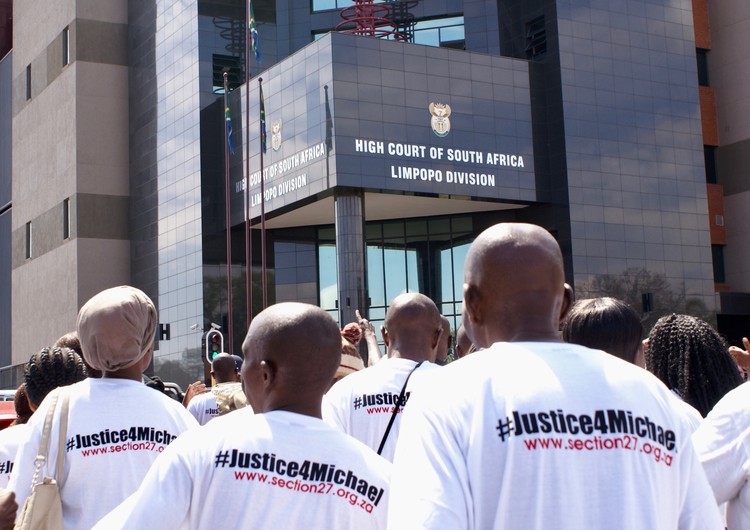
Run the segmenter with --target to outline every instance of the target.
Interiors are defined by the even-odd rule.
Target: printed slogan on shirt
[[[85,457],[102,454],[135,451],[147,451],[162,452],[165,446],[172,442],[177,436],[164,429],[143,426],[118,429],[106,429],[92,434],[76,434],[66,440],[66,453],[75,450],[81,450],[81,454]]]
[[[265,473],[250,471],[234,471],[234,480],[248,480],[301,493],[332,495],[348,501],[350,505],[358,507],[371,514],[383,498],[384,488],[370,483],[350,470],[338,468],[335,464],[327,464],[307,460],[300,462],[286,460],[269,453],[248,453],[233,449],[218,452],[214,459],[215,468],[252,469],[269,472]],[[277,476],[269,476],[270,472]]]
[[[353,409],[358,410],[364,407],[368,414],[374,414],[385,413],[392,414],[396,405],[399,400],[399,393],[384,392],[377,394],[364,394],[357,396],[353,400]],[[398,404],[397,414],[401,412],[409,399],[411,392],[407,391],[404,395],[403,399]]]
[[[676,449],[676,436],[674,431],[663,427],[646,416],[638,416],[629,411],[612,409],[596,410],[591,414],[571,414],[559,409],[537,412],[527,412],[513,411],[509,416],[499,419],[496,428],[501,441],[505,442],[513,437],[529,437],[523,441],[528,451],[545,450],[603,451],[616,450],[632,451],[648,456],[670,468]],[[570,437],[539,437],[539,434],[568,434]]]

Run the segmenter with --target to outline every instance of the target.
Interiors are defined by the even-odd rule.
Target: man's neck
[[[410,360],[415,362],[426,361],[431,361],[429,354],[422,351],[418,351],[414,349],[410,349],[394,347],[393,348],[389,348],[387,356],[389,358],[400,358]]]

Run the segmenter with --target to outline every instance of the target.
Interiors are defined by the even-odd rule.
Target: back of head
[[[80,341],[76,332],[72,331],[58,338],[53,346],[70,349],[82,356],[82,350],[81,346]]]
[[[54,345],[57,347],[68,348],[79,354],[83,359],[87,369],[88,377],[91,378],[99,378],[102,376],[102,372],[93,368],[87,361],[83,355],[81,344],[76,331],[72,331],[57,339]]]
[[[26,424],[34,411],[30,407],[29,400],[25,389],[25,385],[23,382],[17,389],[14,398],[14,407],[17,417],[11,425]]]
[[[434,302],[425,295],[418,293],[406,293],[396,297],[391,303],[386,313],[384,324],[384,337],[390,356],[397,352],[398,356],[416,361],[426,360],[434,362],[436,353],[437,339],[442,329],[441,316]]]
[[[463,325],[462,325],[456,330],[455,343],[456,358],[462,358],[474,351],[474,348],[470,338],[468,336]]]
[[[450,322],[447,317],[441,315],[440,319],[441,323],[442,333],[436,353],[435,359],[435,363],[439,365],[445,365],[447,362],[447,358],[452,344],[451,329]]]
[[[559,330],[560,323],[572,300],[572,292],[565,282],[562,254],[559,246],[553,236],[541,226],[522,223],[499,223],[483,231],[475,240],[468,251],[464,271],[464,313],[463,324],[474,345],[479,348],[485,348],[498,341],[560,341]]]
[[[736,364],[729,353],[727,343],[707,322],[693,316],[673,314],[659,319],[650,332],[646,354],[646,368],[655,375],[671,389],[677,392],[682,399],[694,407],[705,417],[717,402],[729,391],[742,383]]]
[[[576,301],[563,324],[562,329],[563,340],[573,343],[604,351],[631,363],[635,363],[636,356],[642,344],[643,328],[641,321],[636,312],[624,302],[613,298],[603,297],[601,298],[587,299]]]
[[[24,382],[26,393],[31,404],[37,409],[48,393],[56,388],[73,384],[86,378],[86,368],[80,356],[71,349],[55,347],[51,349],[45,348],[39,352],[32,355],[24,368]]]
[[[90,299],[80,310],[77,322],[77,331],[86,360],[93,368],[107,372],[114,372],[135,366],[151,353],[156,330],[157,318],[155,306],[148,296],[138,289],[128,286],[121,286],[102,291]]]
[[[307,414],[317,408],[318,417],[322,396],[328,388],[340,363],[342,338],[337,323],[322,309],[313,305],[289,302],[276,304],[267,308],[254,318],[242,346],[244,361],[242,368],[243,385],[250,404],[257,413],[280,409]]]
[[[237,373],[239,373],[241,369],[243,362],[243,358],[238,355],[234,354],[232,354],[233,359],[235,360],[236,368]]]
[[[219,353],[213,360],[211,364],[211,373],[217,383],[237,382],[239,379],[237,364],[233,356],[227,353]]]

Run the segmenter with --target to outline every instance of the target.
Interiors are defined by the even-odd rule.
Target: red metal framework
[[[335,30],[353,34],[381,38],[391,37],[397,40],[404,41],[408,38],[398,30],[398,26],[391,18],[391,10],[386,4],[374,4],[373,0],[355,0],[355,5],[342,9],[339,15],[345,20],[336,26]]]

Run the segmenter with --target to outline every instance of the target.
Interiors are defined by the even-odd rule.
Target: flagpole
[[[261,109],[261,129],[260,133],[261,147],[260,152],[261,208],[261,257],[262,269],[261,273],[262,283],[262,299],[263,309],[267,308],[267,293],[266,270],[266,254],[265,211],[264,174],[265,126],[265,120],[264,103],[262,91],[262,78],[258,78]]]
[[[245,128],[246,148],[245,191],[245,237],[246,253],[245,257],[246,261],[246,305],[247,309],[246,322],[248,329],[252,320],[252,242],[250,220],[251,209],[250,194],[250,141],[249,137],[250,123],[250,94],[249,90],[250,74],[250,22],[251,18],[250,9],[250,2],[246,2],[246,17],[247,22],[245,30],[245,47],[246,75],[245,80],[246,124]]]
[[[228,85],[228,75],[226,70],[223,75],[224,85],[225,132],[225,215],[226,227],[227,291],[228,315],[228,352],[233,353],[232,297],[231,256],[231,229],[230,206],[230,180],[229,163],[230,149],[229,126]]]

